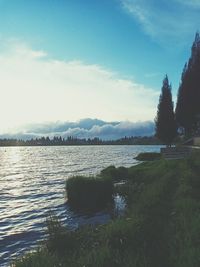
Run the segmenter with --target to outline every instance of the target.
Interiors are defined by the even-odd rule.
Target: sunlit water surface
[[[35,247],[38,241],[44,239],[45,233],[45,221],[49,211],[54,211],[63,222],[71,227],[76,227],[88,223],[104,223],[108,221],[111,215],[105,212],[97,213],[92,216],[80,215],[76,214],[71,211],[66,203],[65,188],[65,180],[69,177],[77,174],[86,175],[96,174],[109,165],[122,166],[127,167],[138,163],[134,158],[139,152],[154,151],[158,152],[161,146],[74,146],[72,147],[63,146],[59,147],[1,147],[0,150],[0,266],[7,266],[12,259]],[[115,198],[116,205],[120,204],[120,200]]]

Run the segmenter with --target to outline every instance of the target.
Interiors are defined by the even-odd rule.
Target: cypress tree
[[[176,109],[176,120],[179,127],[183,127],[185,131],[185,135],[189,137],[192,133],[194,127],[195,121],[195,113],[193,100],[194,90],[192,90],[192,71],[190,67],[191,66],[187,66],[183,71],[181,83],[178,92],[177,102]]]
[[[172,96],[171,91],[171,85],[169,85],[169,83],[167,75],[166,76],[163,81],[163,85],[161,90],[161,94],[159,100],[157,115],[155,119],[155,124],[156,136],[163,142],[167,145],[171,145],[176,136],[177,132],[177,129],[175,120],[175,116],[173,108]]]
[[[179,127],[184,127],[186,135],[192,135],[196,131],[200,113],[200,36],[197,31],[192,47],[191,51],[191,55],[188,61],[183,70],[181,82],[179,87],[177,100],[176,111],[176,120]]]

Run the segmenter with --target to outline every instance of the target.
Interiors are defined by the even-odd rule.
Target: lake
[[[110,214],[103,212],[98,213],[91,216],[75,214],[71,211],[66,203],[65,186],[65,181],[68,177],[79,174],[86,175],[98,174],[102,169],[111,165],[128,167],[138,163],[134,158],[139,152],[159,152],[160,146],[123,146],[85,146],[33,147],[0,147],[0,266],[7,266],[12,259],[35,247],[39,241],[45,238],[45,221],[49,212],[53,210],[63,223],[71,227],[76,227],[88,223],[106,223],[110,218]],[[116,198],[116,205],[118,200]]]

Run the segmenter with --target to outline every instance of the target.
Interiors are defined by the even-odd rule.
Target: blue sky
[[[74,0],[0,0],[0,75],[4,78],[0,80],[1,95],[5,96],[0,112],[6,111],[7,116],[2,124],[2,128],[10,129],[14,126],[30,122],[79,120],[88,117],[98,118],[103,120],[132,121],[142,121],[154,119],[158,99],[163,77],[167,73],[172,83],[174,98],[176,94],[183,66],[188,59],[195,32],[199,29],[200,21],[199,13],[200,9],[200,1],[196,0],[187,1],[181,0]],[[13,101],[9,98],[13,94]]]

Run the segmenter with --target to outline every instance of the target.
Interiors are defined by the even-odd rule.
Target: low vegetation
[[[162,156],[161,153],[151,152],[144,152],[146,153],[141,153],[136,156],[135,159],[141,161],[149,161],[161,159]]]
[[[162,160],[142,163],[122,171],[126,173],[127,182],[121,185],[121,191],[126,198],[128,207],[126,215],[122,218],[112,220],[109,224],[94,227],[90,226],[80,228],[75,231],[70,231],[61,225],[56,218],[50,217],[48,223],[48,238],[43,247],[36,252],[27,255],[15,263],[15,267],[46,267],[60,266],[67,267],[78,267],[82,266],[93,267],[185,267],[200,267],[200,245],[199,241],[200,231],[200,216],[199,212],[200,206],[200,154],[195,154],[187,159],[170,161]],[[104,173],[112,175],[118,170],[111,166],[109,169],[103,171]]]

